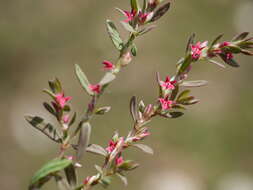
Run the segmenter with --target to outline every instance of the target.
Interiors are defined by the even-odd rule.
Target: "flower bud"
[[[125,53],[122,57],[121,62],[122,66],[125,66],[129,64],[132,60],[132,56],[130,52]]]

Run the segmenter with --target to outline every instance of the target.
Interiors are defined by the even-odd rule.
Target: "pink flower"
[[[151,134],[148,130],[145,130],[144,132],[134,137],[133,140],[135,142],[143,139]]]
[[[143,24],[148,21],[153,17],[153,12],[147,13],[145,13],[139,12],[138,18],[140,23]]]
[[[121,165],[124,161],[122,156],[118,157],[115,159],[115,162],[117,166]]]
[[[102,62],[103,66],[104,64],[104,69],[106,70],[110,70],[114,69],[114,65],[110,62],[105,60],[105,61]]]
[[[168,90],[172,90],[176,88],[175,87],[174,85],[175,85],[177,81],[173,80],[172,82],[169,76],[167,76],[165,81],[160,81],[160,85],[166,89]]]
[[[160,104],[161,102],[162,110],[166,110],[171,109],[173,102],[174,101],[168,100],[168,96],[165,98],[159,98]]]
[[[99,94],[101,90],[101,86],[98,84],[94,84],[96,85],[91,85],[88,87],[92,90],[91,91],[96,93]]]
[[[132,61],[132,56],[130,52],[128,52],[123,55],[122,56],[122,65],[126,66],[127,65]]]
[[[118,143],[111,140],[109,141],[109,145],[106,149],[108,153],[111,153],[115,148],[117,144]]]
[[[66,156],[67,159],[73,161],[74,160],[74,156]]]
[[[69,121],[69,115],[64,115],[62,119],[62,121],[65,123],[63,124],[67,124]]]
[[[122,21],[127,23],[133,20],[136,14],[136,11],[132,10],[131,12],[127,11],[124,11],[124,15],[127,17],[126,20]]]
[[[231,53],[226,53],[226,60],[230,60],[234,58],[233,54]]]
[[[56,95],[55,98],[56,103],[61,107],[59,108],[64,108],[64,107],[68,101],[69,101],[73,98],[69,96],[65,97],[64,94],[65,93],[60,93]]]
[[[86,176],[86,178],[83,182],[84,186],[85,184],[86,186],[91,178],[89,175],[87,178]]]
[[[221,48],[226,47],[231,45],[231,43],[226,41],[222,43],[218,46]]]
[[[191,45],[191,55],[193,60],[198,60],[200,57],[202,53],[202,50],[206,47],[208,42],[206,41],[202,43],[201,42],[197,42],[195,45]]]

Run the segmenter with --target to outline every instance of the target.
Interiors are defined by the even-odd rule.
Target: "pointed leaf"
[[[91,127],[89,122],[84,122],[81,127],[80,132],[77,148],[77,160],[80,160],[82,157],[88,146],[89,140],[90,139]]]
[[[211,49],[221,38],[222,38],[224,34],[221,34],[217,36],[213,41],[210,46]]]
[[[136,32],[132,26],[130,24],[123,21],[120,22],[125,29],[129,32],[133,33],[137,33]]]
[[[26,115],[28,116],[25,116],[26,121],[27,121],[34,127],[43,133],[47,136],[52,140],[58,143],[60,143],[62,142],[62,138],[61,137],[58,133],[57,129],[49,123],[46,123],[43,118],[36,116],[32,116]]]
[[[188,54],[190,52],[191,48],[190,49],[191,46],[194,42],[195,36],[196,36],[194,32],[189,38],[187,43],[186,50],[186,54]]]
[[[211,59],[207,60],[211,63],[212,63],[222,68],[226,68],[227,67],[223,65],[223,64]]]
[[[70,165],[64,169],[65,173],[68,183],[71,187],[75,187],[77,183],[77,181],[76,170],[73,164]]]
[[[39,170],[38,170],[32,178],[31,181],[31,185],[32,185],[39,182],[39,181],[44,179],[46,177],[56,172],[58,172],[69,166],[71,163],[72,165],[72,161],[68,159],[62,159],[58,158],[53,160],[52,160],[47,163]]]
[[[132,55],[135,56],[137,55],[137,48],[135,44],[133,44],[131,50]]]
[[[170,6],[171,3],[169,2],[163,5],[158,9],[156,10],[151,20],[151,22],[153,22],[159,19],[169,10]]]
[[[130,109],[131,115],[134,121],[136,122],[138,119],[138,111],[136,98],[137,97],[133,96],[130,101]]]
[[[177,98],[177,101],[179,101],[184,98],[188,96],[190,92],[191,91],[187,89],[187,90],[182,91]]]
[[[99,83],[99,84],[104,85],[108,84],[113,81],[116,77],[115,75],[109,72],[107,72]]]
[[[114,45],[118,50],[122,50],[124,44],[121,38],[120,37],[119,33],[116,27],[112,21],[108,20],[107,21],[107,31]]]
[[[54,109],[51,105],[46,102],[44,102],[43,105],[47,111],[51,113],[52,115],[56,116],[55,110]]]
[[[99,155],[105,156],[105,158],[108,154],[106,150],[102,147],[99,145],[94,144],[90,144],[86,149],[87,152],[93,153]]]
[[[127,178],[123,175],[119,173],[116,173],[116,174],[121,180],[126,187],[128,184]]]
[[[148,26],[138,32],[138,36],[140,36],[154,29],[155,27],[156,29],[156,25],[151,25],[149,26]]]
[[[139,10],[139,5],[138,0],[130,0],[131,2],[131,6],[132,10],[136,11],[137,13]]]
[[[235,36],[232,40],[233,41],[237,41],[245,39],[249,34],[249,32],[244,32],[242,33],[241,33]]]
[[[119,167],[119,169],[127,171],[135,169],[139,166],[139,164],[132,160],[127,160],[123,162]]]
[[[233,67],[239,67],[240,65],[233,59],[227,59],[227,56],[223,54],[219,54],[219,55],[224,62]]]
[[[185,81],[181,84],[180,85],[180,86],[189,87],[199,87],[207,85],[208,82],[204,80],[199,80],[195,81]]]
[[[134,144],[131,146],[133,146],[139,149],[148,154],[154,154],[154,153],[153,149],[148,146],[144,144]]]
[[[111,110],[111,107],[109,106],[104,106],[106,107],[101,107],[96,110],[95,113],[95,114],[99,115],[103,115]]]

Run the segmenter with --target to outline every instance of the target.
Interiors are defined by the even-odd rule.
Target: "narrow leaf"
[[[116,174],[121,180],[126,187],[128,184],[127,178],[123,175],[119,173],[116,173]]]
[[[224,34],[221,34],[217,36],[213,41],[210,46],[211,49],[221,38],[222,38]]]
[[[120,37],[119,33],[116,27],[112,21],[108,20],[107,21],[107,31],[114,45],[118,50],[122,50],[124,44],[121,38]]]
[[[32,176],[31,185],[32,185],[38,182],[49,175],[50,175],[54,173],[62,170],[67,167],[71,164],[72,164],[72,161],[68,159],[62,159],[59,158],[52,160],[44,165],[41,169],[37,171],[33,177]]]
[[[55,116],[56,116],[55,110],[54,109],[51,105],[46,102],[44,102],[43,105],[48,112]]]
[[[132,26],[128,23],[122,21],[120,22],[125,29],[129,32],[133,33],[137,33],[136,32]]]
[[[241,33],[235,36],[232,40],[233,41],[237,41],[245,39],[249,34],[249,32],[244,32],[242,33]]]
[[[94,94],[89,87],[90,85],[90,84],[86,76],[82,70],[79,65],[75,64],[75,71],[78,79],[81,85],[86,91],[89,95],[94,95]]]
[[[179,101],[184,98],[188,96],[190,92],[191,91],[187,89],[187,90],[182,91],[177,98],[177,101]]]
[[[136,98],[137,97],[133,96],[130,101],[130,109],[131,115],[134,121],[137,121],[138,119],[138,111]]]
[[[135,56],[137,55],[137,48],[135,44],[133,44],[131,50],[132,55]]]
[[[28,116],[25,116],[26,121],[27,121],[34,127],[38,130],[45,134],[47,136],[52,140],[58,143],[62,142],[62,138],[61,137],[58,133],[57,129],[49,123],[44,122],[44,119],[40,117],[36,116],[32,116],[26,115]]]
[[[119,166],[119,169],[127,171],[135,169],[139,166],[139,164],[132,160],[127,160]]]
[[[99,84],[104,85],[108,84],[113,81],[116,77],[115,75],[109,72],[107,72],[99,83]]]
[[[105,158],[108,154],[106,150],[102,147],[99,145],[94,144],[90,144],[86,149],[87,152],[93,153],[99,155],[105,156]]]
[[[195,33],[193,33],[189,38],[187,43],[186,50],[186,54],[188,54],[189,53],[191,48],[190,47],[194,42],[195,37]]]
[[[189,87],[199,87],[207,85],[208,82],[204,80],[199,80],[195,81],[185,81],[181,84],[180,85],[180,86]]]
[[[154,29],[155,27],[156,29],[156,25],[151,25],[149,26],[148,26],[138,32],[138,36],[140,36]]]
[[[91,127],[89,123],[90,122],[84,122],[81,127],[80,132],[77,148],[77,160],[80,160],[82,157],[88,146],[89,140],[90,139]]]
[[[169,10],[170,6],[171,3],[169,2],[165,4],[155,11],[154,15],[151,20],[151,22],[153,22],[159,19]]]
[[[153,149],[148,146],[144,144],[134,144],[131,146],[133,146],[139,149],[148,154],[154,154],[154,153]]]
[[[219,55],[224,62],[233,67],[239,67],[240,65],[233,59],[227,59],[227,56],[223,54],[219,54]]]
[[[223,64],[211,59],[207,60],[211,63],[212,63],[222,68],[226,68]]]
[[[64,169],[66,177],[68,182],[71,187],[75,187],[77,183],[77,179],[76,172],[75,168],[73,164],[70,165]]]
[[[136,11],[137,13],[139,10],[139,5],[138,0],[130,0],[131,2],[131,6],[132,10]]]

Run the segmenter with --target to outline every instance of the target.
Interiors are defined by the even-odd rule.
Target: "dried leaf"
[[[133,96],[130,101],[130,109],[131,115],[134,121],[136,122],[138,119],[138,114],[137,101],[135,96]]]
[[[199,87],[207,85],[208,82],[204,80],[199,80],[195,81],[185,81],[181,84],[180,85],[180,86],[187,87]]]
[[[156,10],[151,20],[151,22],[153,22],[159,19],[169,10],[170,6],[171,3],[169,2],[163,5],[158,9]]]
[[[107,72],[99,83],[100,84],[103,86],[104,85],[108,84],[113,81],[116,77],[115,75],[109,72]]]
[[[116,173],[116,174],[121,180],[126,187],[128,184],[127,178],[123,175],[119,173]]]
[[[135,29],[128,23],[127,23],[123,21],[120,22],[125,29],[129,32],[134,33],[136,33]]]
[[[90,144],[86,149],[87,152],[93,153],[99,155],[101,155],[105,157],[108,155],[107,151],[102,147],[99,145],[94,144]]]
[[[135,144],[131,145],[139,149],[148,154],[154,154],[154,152],[152,148],[144,144]]]

